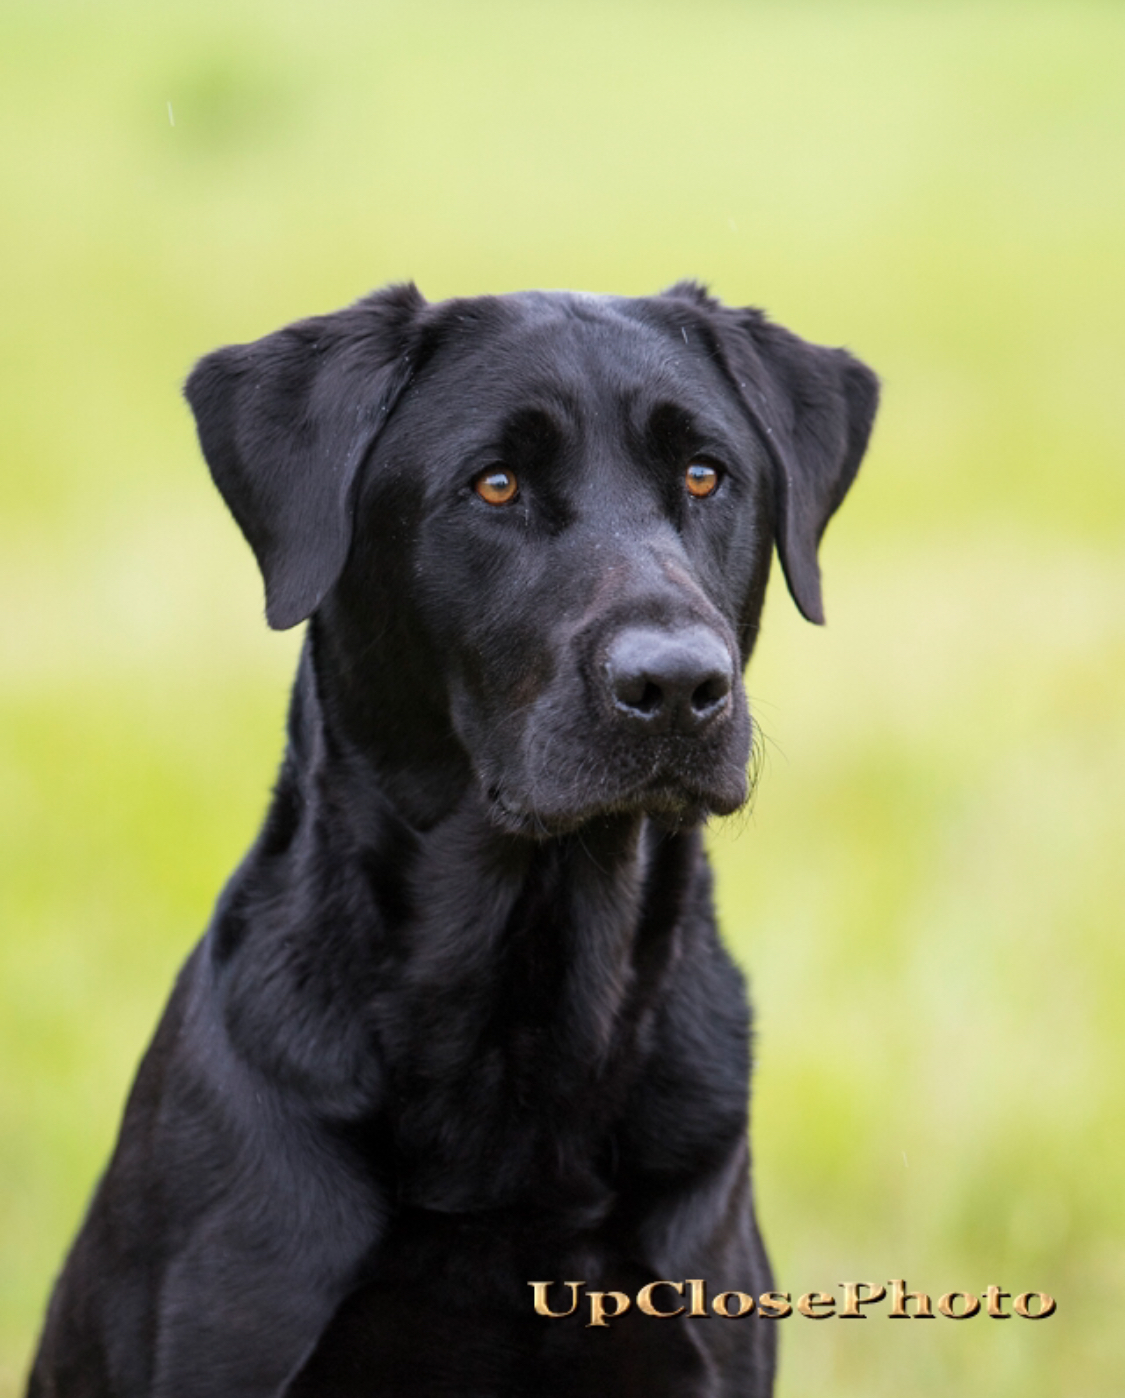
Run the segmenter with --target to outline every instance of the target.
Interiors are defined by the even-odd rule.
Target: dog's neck
[[[566,1197],[567,1207],[601,1209],[606,1193],[593,1165],[647,1056],[662,985],[684,946],[684,907],[707,899],[695,830],[664,833],[639,814],[605,817],[561,838],[534,840],[498,831],[476,786],[463,782],[454,806],[426,830],[406,820],[389,795],[376,765],[327,719],[307,651],[294,690],[288,750],[266,825],[218,908],[210,940],[229,1032],[236,1048],[305,1097],[316,1113],[391,1137],[401,1197],[428,1207],[455,1209],[510,1203],[528,1187]],[[298,1002],[307,1010],[299,1032],[276,1033],[270,1020]],[[559,1158],[559,1141],[573,1142],[569,1160]],[[262,1062],[262,1044],[278,1055]],[[586,1107],[598,1101],[596,1121]]]

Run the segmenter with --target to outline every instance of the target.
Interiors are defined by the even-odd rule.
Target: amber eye
[[[719,483],[719,472],[707,462],[695,461],[688,466],[685,476],[685,483],[688,491],[693,497],[702,498],[708,496],[714,492]]]
[[[515,474],[503,468],[495,467],[482,472],[474,479],[473,486],[480,498],[490,505],[500,506],[511,502],[517,496],[518,484]]]

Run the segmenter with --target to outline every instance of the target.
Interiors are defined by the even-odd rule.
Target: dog
[[[717,937],[701,823],[745,804],[753,732],[741,674],[755,644],[774,546],[800,612],[823,621],[817,545],[865,453],[879,392],[875,375],[846,351],[811,345],[752,310],[726,308],[693,282],[641,299],[536,291],[428,304],[412,285],[387,287],[345,309],[203,357],[185,385],[205,459],[262,572],[270,626],[308,625],[289,711],[287,748],[262,831],[221,895],[208,931],[185,964],[129,1097],[117,1146],[54,1291],[30,1383],[29,1398],[508,1398],[607,1395],[746,1398],[772,1392],[776,1330],[760,1313],[736,1320],[699,1306],[694,1288],[762,1295],[773,1285],[753,1210],[748,1146],[749,1012],[741,976]]]

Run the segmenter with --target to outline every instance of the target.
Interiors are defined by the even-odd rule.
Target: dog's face
[[[820,612],[816,541],[858,467],[874,410],[875,379],[847,354],[805,344],[752,314],[727,311],[690,286],[638,301],[540,292],[427,306],[411,289],[382,292],[351,309],[212,356],[199,365],[187,387],[213,474],[260,559],[272,624],[288,626],[313,611],[342,683],[341,708],[376,756],[397,744],[461,756],[500,827],[526,834],[558,834],[600,814],[639,810],[673,821],[732,811],[744,801],[751,729],[741,675],[755,637],[775,538],[797,603],[815,620]]]
[[[439,340],[375,449],[357,517],[357,534],[377,539],[387,502],[409,482],[418,496],[410,564],[417,609],[440,657],[451,722],[499,819],[518,828],[556,831],[598,812],[637,807],[670,815],[734,810],[745,798],[750,729],[741,682],[739,639],[757,613],[771,546],[769,460],[737,400],[706,356],[612,304],[542,296],[492,304]]]

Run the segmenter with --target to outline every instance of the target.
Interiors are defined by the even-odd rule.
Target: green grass
[[[753,981],[759,1029],[754,1138],[765,1226],[782,1286],[798,1291],[900,1275],[927,1291],[1044,1288],[1060,1299],[1050,1321],[909,1326],[784,1323],[781,1394],[1110,1398],[1125,1367],[1114,1303],[1124,1284],[1125,802],[1125,179],[1125,10],[1096,3],[646,3],[331,3],[314,11],[256,1],[178,7],[9,1],[0,14],[0,589],[0,1396],[17,1393],[51,1278],[110,1145],[128,1080],[176,969],[255,827],[278,753],[294,638],[266,633],[254,564],[207,481],[177,389],[196,354],[409,276],[431,297],[544,284],[639,294],[696,274],[730,301],[760,304],[808,337],[850,345],[884,374],[886,397],[872,454],[823,551],[829,629],[801,624],[777,578],[749,684],[769,753],[754,811],[715,832],[724,924]]]

